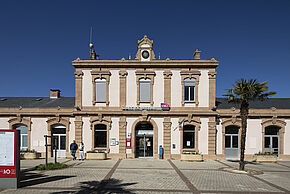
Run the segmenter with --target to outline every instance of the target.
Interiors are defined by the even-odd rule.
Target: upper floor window
[[[99,79],[95,79],[95,101],[98,102],[106,102],[106,98],[107,94],[106,89],[107,91],[106,86],[106,79],[102,79],[103,78]]]
[[[140,101],[143,102],[150,102],[151,100],[151,80],[149,79],[143,79],[143,78],[139,80],[139,84],[140,90],[139,88],[140,95],[139,93],[140,97]]]
[[[193,78],[186,78],[184,81],[184,101],[194,101],[195,99],[194,100],[195,92],[195,79]]]

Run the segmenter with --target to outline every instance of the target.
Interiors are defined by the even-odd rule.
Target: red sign
[[[169,105],[165,103],[161,103],[161,106],[162,110],[169,110],[170,108],[170,106]]]
[[[1,128],[0,133],[0,145],[1,149],[0,154],[0,178],[16,178],[17,176],[16,163],[17,143],[17,135],[16,130],[2,130]]]
[[[131,138],[126,138],[126,146],[127,148],[131,148]]]

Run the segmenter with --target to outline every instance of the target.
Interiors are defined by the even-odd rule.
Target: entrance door
[[[265,144],[264,151],[279,156],[279,129],[281,128],[274,126],[268,126],[270,127],[266,127],[265,132]]]
[[[239,127],[235,126],[228,126],[227,128],[226,126],[225,141],[225,158],[228,159],[238,159],[239,157]]]
[[[66,157],[66,130],[65,126],[61,125],[54,125],[52,128],[52,133],[53,139],[52,137],[52,142],[53,158],[55,155],[55,148],[57,151],[57,157]]]
[[[135,139],[136,151],[136,157],[142,158],[145,157],[153,157],[153,128],[151,124],[149,123],[144,123],[136,126]]]

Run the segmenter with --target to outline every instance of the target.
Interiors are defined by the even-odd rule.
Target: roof
[[[251,101],[249,104],[249,108],[256,109],[268,109],[274,107],[277,109],[290,109],[290,98],[270,98],[263,101]],[[238,108],[240,108],[240,104],[228,103],[226,98],[216,98],[216,103],[217,109],[229,109],[233,107]]]
[[[58,107],[67,108],[72,108],[74,107],[75,99],[74,97],[62,97],[58,98],[40,97],[0,97],[0,108],[8,108],[15,107],[32,108],[54,108],[60,106]]]

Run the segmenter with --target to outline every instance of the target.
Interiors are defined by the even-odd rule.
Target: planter
[[[256,162],[261,163],[267,163],[265,162],[273,163],[277,162],[277,156],[275,155],[255,155],[255,158]]]
[[[32,152],[21,152],[20,155],[20,159],[29,160],[37,159],[40,158],[41,154],[42,153]]]
[[[91,160],[103,160],[107,159],[107,154],[105,153],[86,153],[86,159]]]
[[[181,154],[181,161],[189,161],[202,162],[203,160],[203,155],[193,154]]]

